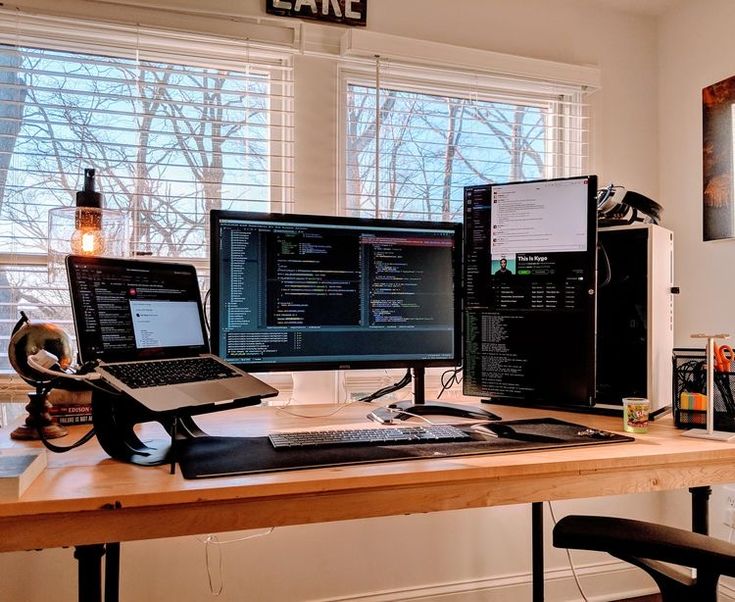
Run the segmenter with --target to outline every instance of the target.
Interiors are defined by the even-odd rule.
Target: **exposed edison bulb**
[[[105,243],[103,234],[101,230],[97,228],[77,228],[74,232],[71,239],[71,244],[72,252],[77,255],[86,255],[84,256],[100,255],[105,251]]]
[[[102,231],[102,195],[95,191],[95,170],[88,167],[85,171],[84,189],[76,193],[75,228],[71,240],[72,253],[79,255],[94,256],[103,254],[105,250],[105,243]]]

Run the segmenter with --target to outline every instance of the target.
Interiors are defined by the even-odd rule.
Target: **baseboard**
[[[396,602],[409,601],[432,602],[516,602],[520,600],[530,600],[532,596],[531,573],[518,573],[475,580],[431,585],[387,591],[357,594],[344,597],[319,599],[311,602]],[[652,580],[640,570],[618,561],[607,561],[578,567],[577,572],[589,602],[608,602],[624,598],[641,596],[657,592]],[[547,569],[545,575],[545,598],[550,602],[581,599],[570,568]]]
[[[735,579],[728,579],[722,578],[719,585],[718,598],[718,602],[735,602]]]

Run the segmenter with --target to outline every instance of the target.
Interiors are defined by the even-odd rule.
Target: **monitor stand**
[[[414,401],[403,401],[391,404],[387,407],[407,413],[403,414],[397,413],[393,419],[406,419],[414,415],[443,415],[485,420],[500,420],[502,418],[482,408],[474,407],[469,405],[436,401],[425,403],[425,367],[413,367],[412,371],[414,384]]]

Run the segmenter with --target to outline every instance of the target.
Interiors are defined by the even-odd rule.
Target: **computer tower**
[[[673,233],[659,226],[648,224],[600,228],[598,235],[597,352],[596,408],[609,408],[622,411],[622,397],[647,397],[651,403],[651,411],[654,415],[670,409],[672,394],[673,304]]]

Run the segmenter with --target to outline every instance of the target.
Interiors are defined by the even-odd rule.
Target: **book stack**
[[[71,391],[55,389],[49,393],[48,400],[52,406],[49,413],[56,423],[60,425],[88,424],[92,422],[91,391]]]
[[[30,485],[45,468],[47,464],[47,458],[45,449],[33,449],[13,448],[9,449],[0,449],[0,501],[19,499]]]

